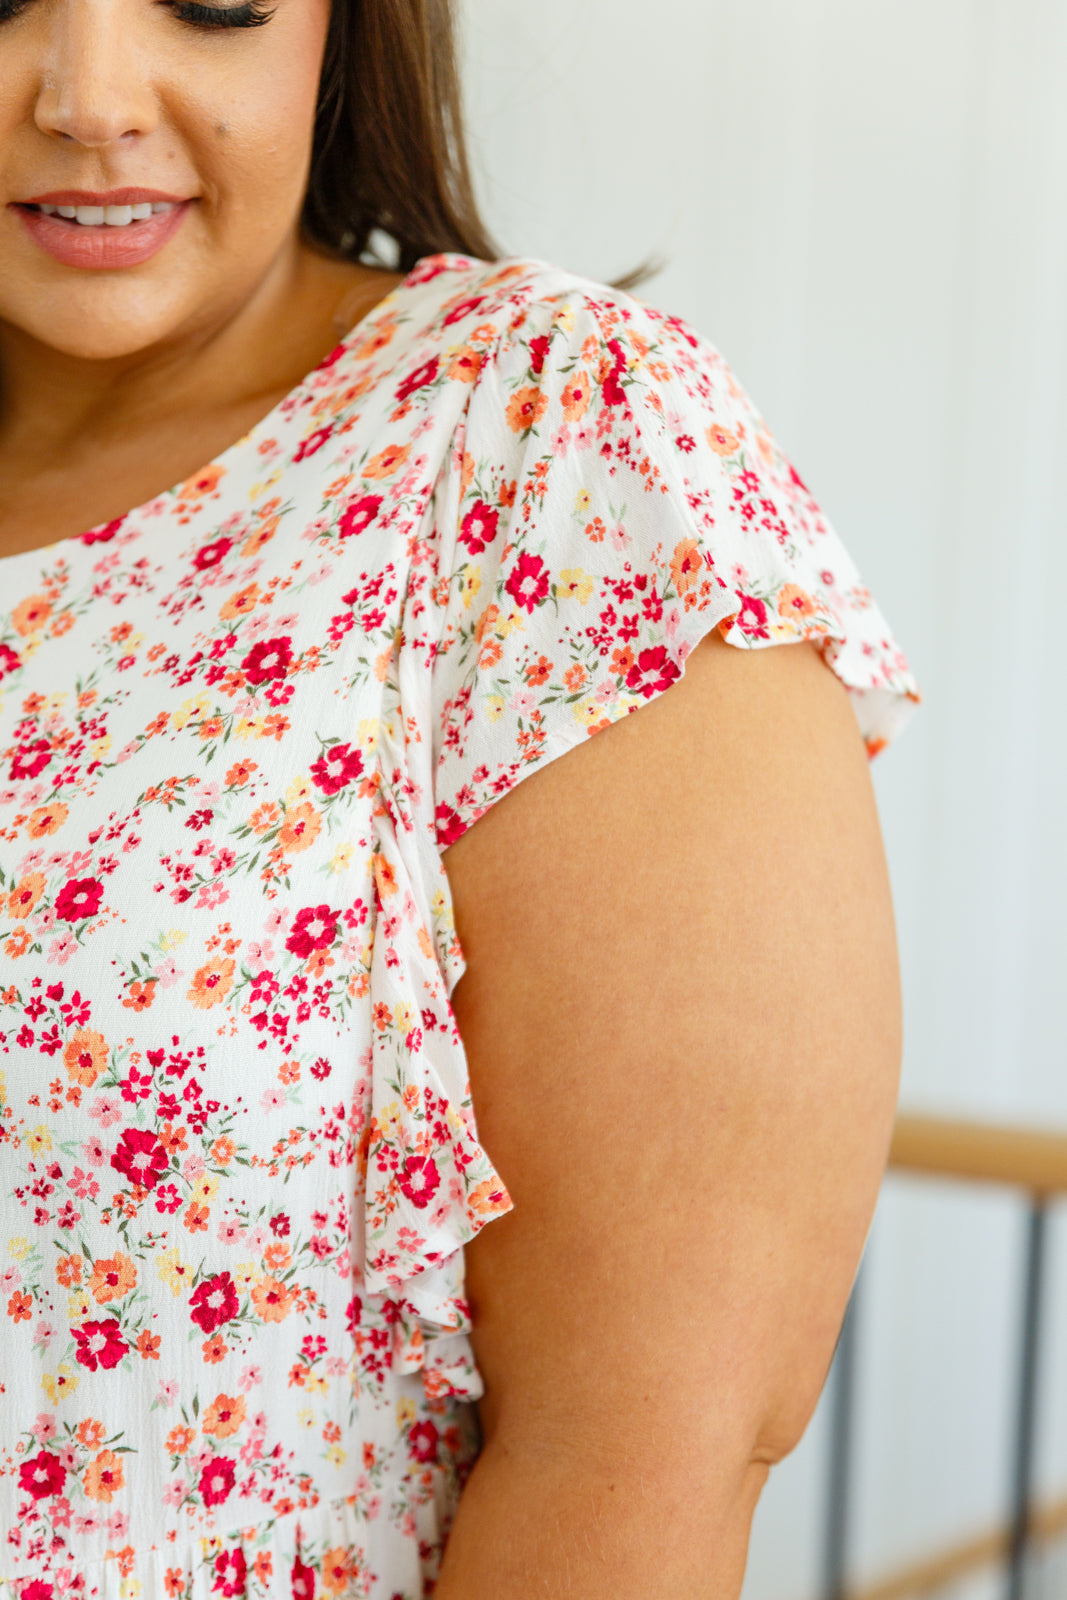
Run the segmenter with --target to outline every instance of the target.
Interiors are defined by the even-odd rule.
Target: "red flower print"
[[[382,497],[374,495],[364,495],[345,509],[338,522],[338,533],[340,538],[346,538],[361,533],[374,522],[382,506]]]
[[[233,541],[227,537],[220,537],[201,547],[194,557],[193,564],[194,568],[199,571],[207,570],[221,563],[232,546]]]
[[[315,1592],[315,1573],[313,1569],[296,1557],[293,1564],[291,1578],[293,1600],[314,1600]]]
[[[91,545],[98,542],[110,542],[123,524],[125,517],[120,517],[102,525],[99,529],[86,532],[81,537],[81,542],[87,545]]]
[[[460,838],[465,830],[465,825],[461,817],[453,808],[442,802],[436,807],[436,833],[438,842],[445,846],[450,845]]]
[[[293,457],[294,463],[301,461],[313,455],[323,447],[332,434],[332,427],[324,427],[314,431],[305,439],[301,441]]]
[[[312,765],[310,771],[313,782],[326,794],[331,795],[336,793],[360,776],[363,770],[363,758],[358,750],[354,750],[347,744],[336,744],[327,749],[319,760]]]
[[[439,1433],[435,1425],[431,1420],[425,1420],[411,1427],[409,1435],[409,1443],[411,1452],[417,1461],[424,1463],[428,1463],[437,1461]]]
[[[533,374],[538,375],[542,373],[545,359],[550,349],[550,337],[542,335],[534,338],[530,342],[530,363]]]
[[[238,1296],[229,1271],[223,1271],[202,1282],[190,1295],[190,1317],[206,1333],[211,1334],[219,1327],[235,1317],[238,1311]]]
[[[547,597],[549,589],[549,579],[548,570],[543,560],[538,556],[521,553],[505,585],[506,589],[518,605],[532,614],[537,605]]]
[[[431,1156],[412,1156],[405,1161],[399,1180],[401,1189],[405,1195],[417,1208],[422,1209],[428,1205],[439,1186],[440,1178],[437,1166]]]
[[[609,340],[606,348],[611,352],[613,359],[612,366],[602,380],[602,392],[605,405],[612,406],[623,404],[625,397],[618,378],[627,370],[627,360],[618,340]]]
[[[403,401],[409,398],[415,391],[432,383],[438,374],[439,368],[439,358],[435,356],[401,382],[396,391],[396,397],[398,401]]]
[[[235,1477],[234,1462],[225,1456],[214,1457],[204,1468],[199,1478],[199,1487],[205,1506],[211,1506],[221,1503],[227,1499],[232,1490]]]
[[[456,304],[444,319],[443,326],[447,327],[475,313],[484,304],[485,296],[471,296],[463,299]]]
[[[741,608],[737,618],[737,622],[742,631],[753,637],[767,638],[767,609],[765,603],[752,595],[740,595]]]
[[[479,500],[463,519],[459,536],[462,542],[466,544],[472,555],[480,554],[495,538],[500,514],[493,509],[483,500]]]
[[[42,737],[18,748],[13,758],[10,769],[10,779],[31,778],[37,776],[48,764],[51,758],[52,750],[49,740]]]
[[[247,1560],[242,1548],[238,1546],[230,1550],[220,1552],[215,1559],[215,1569],[211,1591],[227,1597],[238,1596],[244,1597],[246,1593]]]
[[[56,897],[54,908],[57,916],[73,923],[94,915],[98,910],[103,897],[103,885],[94,878],[69,879]]]
[[[129,1347],[121,1332],[119,1323],[114,1317],[101,1321],[87,1321],[72,1329],[77,1348],[75,1353],[76,1359],[80,1364],[95,1372],[97,1368],[112,1369],[124,1358]]]
[[[20,657],[5,643],[0,643],[0,678],[19,669],[21,665]]]
[[[55,1594],[54,1585],[42,1579],[33,1579],[19,1588],[19,1600],[54,1600]]]
[[[240,665],[248,682],[253,685],[284,678],[292,660],[291,640],[286,636],[279,636],[256,644]]]
[[[638,689],[646,699],[665,689],[681,675],[681,669],[669,658],[666,646],[657,646],[640,652],[634,665],[626,676],[627,688]]]
[[[32,1495],[37,1500],[59,1494],[62,1490],[67,1472],[58,1457],[43,1449],[33,1457],[22,1462],[19,1469],[20,1488]]]
[[[118,1147],[111,1157],[111,1165],[131,1183],[146,1189],[153,1188],[169,1165],[169,1159],[165,1146],[154,1131],[128,1128],[123,1131]]]
[[[317,950],[328,948],[336,939],[339,913],[324,905],[302,910],[295,919],[285,947],[300,958],[305,959]]]

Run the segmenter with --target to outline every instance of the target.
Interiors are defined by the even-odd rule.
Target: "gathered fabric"
[[[451,996],[464,971],[443,852],[523,778],[669,689],[710,630],[743,650],[811,639],[848,691],[871,756],[896,734],[919,698],[907,663],[842,544],[716,350],[683,322],[544,262],[429,256],[246,436],[191,478],[112,522],[1,562],[0,641],[0,1600],[213,1600],[217,1597],[418,1599],[429,1594],[481,1439],[463,1247],[512,1202],[479,1132]]]

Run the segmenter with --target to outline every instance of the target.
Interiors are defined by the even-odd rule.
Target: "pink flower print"
[[[92,1136],[82,1144],[82,1153],[85,1160],[92,1166],[100,1166],[110,1161],[110,1153],[104,1145],[100,1138],[96,1136]]]
[[[528,716],[537,706],[537,698],[531,690],[517,690],[510,703],[511,709],[517,712],[522,716]]]
[[[205,1164],[202,1154],[192,1151],[182,1164],[182,1174],[190,1184],[195,1183],[198,1178],[202,1176],[205,1170]]]
[[[17,866],[16,871],[19,878],[41,869],[44,862],[45,854],[42,848],[36,848],[26,853]],[[11,795],[11,803],[14,803],[15,796]]]
[[[157,1390],[157,1400],[160,1405],[169,1408],[177,1398],[179,1393],[179,1386],[176,1380],[170,1379],[161,1381]]]
[[[271,966],[275,958],[275,951],[270,939],[259,942],[252,942],[248,947],[246,953],[246,962],[252,977]]]
[[[19,1466],[19,1488],[38,1499],[47,1499],[60,1492],[67,1475],[62,1468],[62,1462],[48,1450],[40,1450]]]
[[[206,908],[213,909],[226,902],[230,898],[228,888],[218,880],[201,885],[194,906],[198,909]]]
[[[163,1505],[169,1507],[178,1507],[186,1497],[189,1490],[189,1484],[187,1479],[180,1475],[171,1479],[165,1488],[161,1497]]]
[[[576,428],[573,435],[573,441],[576,450],[585,450],[589,448],[595,443],[596,437],[594,430],[587,425],[583,424]]]
[[[93,1199],[100,1191],[100,1186],[91,1173],[85,1173],[80,1166],[76,1166],[72,1175],[68,1180],[68,1186],[78,1198],[87,1199]]]
[[[102,1519],[98,1513],[93,1512],[82,1515],[78,1515],[73,1518],[75,1532],[80,1535],[96,1533],[102,1525]]]
[[[155,1185],[169,1165],[169,1158],[160,1138],[153,1131],[126,1128],[122,1134],[118,1148],[111,1158],[111,1166],[133,1183],[149,1189]]]
[[[34,1333],[34,1346],[43,1350],[47,1348],[57,1336],[58,1329],[50,1317],[41,1315],[36,1323]]]
[[[261,1224],[249,1229],[247,1233],[247,1247],[254,1252],[260,1252],[268,1241],[268,1236],[265,1228]]]
[[[210,1334],[237,1315],[239,1303],[237,1294],[230,1272],[224,1271],[205,1280],[195,1289],[190,1297],[190,1317],[206,1334]]]
[[[269,936],[277,937],[284,931],[289,919],[289,913],[288,908],[280,908],[268,916],[264,924],[264,931]]]
[[[56,923],[56,916],[53,907],[47,906],[36,913],[32,919],[31,925],[36,936],[43,936],[51,932]]]
[[[34,1435],[42,1444],[46,1443],[55,1436],[56,1430],[55,1418],[53,1414],[43,1412],[38,1414],[33,1425],[32,1431]]]
[[[87,1321],[71,1330],[77,1347],[75,1357],[80,1364],[95,1372],[100,1367],[111,1370],[126,1356],[129,1347],[124,1338],[117,1320],[110,1318],[102,1321]]]
[[[51,1508],[51,1519],[54,1527],[68,1528],[71,1526],[72,1507],[69,1500],[64,1496],[58,1496],[53,1500]],[[24,1589],[21,1595],[25,1595],[29,1592]]]
[[[129,1520],[127,1512],[123,1510],[115,1510],[110,1513],[107,1526],[109,1538],[116,1540],[124,1539],[128,1531]]]
[[[421,1209],[427,1206],[438,1188],[440,1181],[439,1171],[431,1156],[410,1156],[404,1163],[399,1177],[400,1187],[407,1198],[417,1207]]]
[[[89,1115],[100,1123],[102,1128],[107,1128],[119,1120],[122,1114],[121,1103],[117,1096],[111,1094],[103,1093],[96,1097],[89,1109]]]
[[[200,1492],[205,1506],[213,1506],[224,1502],[229,1496],[233,1487],[235,1476],[234,1462],[228,1457],[214,1457],[201,1473],[199,1483]]]
[[[269,1087],[261,1096],[259,1102],[262,1110],[267,1113],[276,1110],[284,1105],[284,1097],[280,1090],[275,1087]]]
[[[618,523],[608,530],[608,538],[614,550],[621,553],[627,549],[632,543],[632,536],[628,533],[623,524]]]
[[[0,1294],[8,1295],[21,1286],[22,1276],[20,1269],[15,1266],[8,1266],[0,1276]]]
[[[238,1378],[238,1387],[246,1393],[263,1381],[262,1367],[254,1364],[250,1364],[243,1368]]]
[[[235,1219],[222,1218],[219,1223],[216,1236],[221,1243],[228,1245],[238,1245],[244,1242],[246,1231]]]
[[[185,976],[185,970],[178,968],[173,958],[168,956],[161,959],[153,968],[153,972],[163,989],[169,988]]]
[[[49,948],[48,961],[52,964],[62,965],[66,963],[78,948],[77,941],[71,933],[65,933],[53,941]]]

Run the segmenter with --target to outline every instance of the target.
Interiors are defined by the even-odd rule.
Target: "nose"
[[[42,131],[90,147],[102,147],[131,136],[148,133],[157,125],[158,110],[149,80],[142,46],[127,0],[63,0],[50,12],[49,47],[35,109],[35,122]]]

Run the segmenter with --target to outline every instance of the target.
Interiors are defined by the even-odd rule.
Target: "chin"
[[[37,297],[32,310],[0,305],[0,317],[25,335],[67,356],[80,359],[104,361],[126,357],[165,341],[175,333],[185,317],[173,307],[152,307],[142,303],[125,288],[121,296],[122,305],[101,305],[98,294],[59,294]]]

